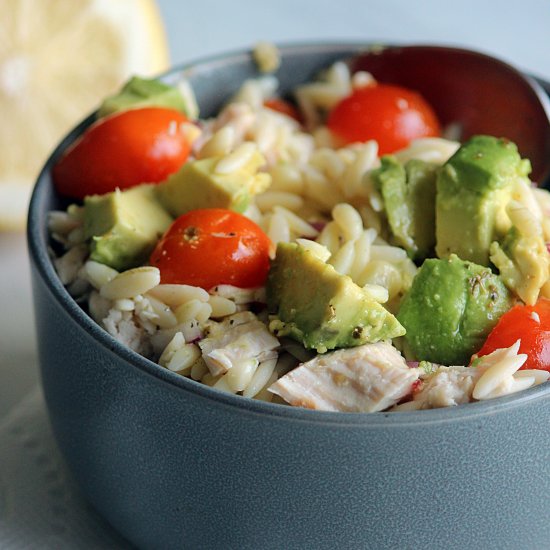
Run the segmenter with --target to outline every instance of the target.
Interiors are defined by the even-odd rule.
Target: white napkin
[[[70,475],[53,438],[41,389],[36,388],[0,422],[0,549],[5,550],[29,549],[46,550],[130,549],[131,545],[123,540],[85,501]]]

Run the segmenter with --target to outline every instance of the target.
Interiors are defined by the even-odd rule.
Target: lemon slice
[[[168,48],[163,24],[154,0],[12,0],[3,3],[0,21],[0,109],[2,116],[0,126],[0,230],[24,228],[30,191],[40,169],[51,150],[69,128],[98,106],[103,97],[116,91],[131,74],[150,76],[168,68]]]

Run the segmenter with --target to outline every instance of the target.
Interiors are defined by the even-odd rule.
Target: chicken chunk
[[[419,368],[421,382],[419,387],[415,387],[412,400],[395,406],[392,410],[416,410],[455,406],[473,401],[491,398],[510,394],[543,382],[548,378],[546,371],[519,370],[527,359],[527,355],[519,353],[520,339],[508,348],[501,348],[473,361],[471,366],[443,366],[432,364],[425,364],[424,368]]]
[[[252,359],[261,360],[265,355],[279,347],[279,341],[267,329],[266,325],[255,318],[245,320],[241,314],[236,314],[235,323],[231,325],[231,318],[226,322],[220,324],[216,329],[210,332],[210,336],[198,342],[205,362],[213,376],[217,376],[226,372],[238,363]]]
[[[320,355],[294,369],[270,386],[269,391],[278,395],[291,405],[320,410],[350,412],[373,412],[383,410],[393,405],[412,391],[412,387],[419,375],[418,369],[409,368],[399,351],[386,341],[339,350]]]
[[[411,403],[411,408],[418,409],[428,409],[452,406],[470,402],[472,399],[472,394],[474,387],[482,372],[475,367],[455,366],[440,366],[424,380],[420,390],[414,396],[414,407]]]

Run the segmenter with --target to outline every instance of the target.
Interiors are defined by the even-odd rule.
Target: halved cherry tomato
[[[270,109],[275,111],[286,115],[292,118],[301,123],[301,117],[300,113],[296,107],[289,102],[284,100],[280,98],[271,98],[264,101],[264,106]]]
[[[178,170],[188,157],[190,149],[189,142],[181,130],[181,124],[188,121],[185,115],[175,110],[155,107],[124,111],[101,119],[88,128],[82,136],[66,151],[53,168],[53,177],[56,188],[61,195],[80,199],[92,194],[102,194],[113,191],[117,188],[123,189],[147,182],[154,183],[162,181],[170,174]]]
[[[201,209],[191,211],[177,218],[159,242],[151,255],[150,263],[160,269],[162,283],[186,284],[201,287],[208,290],[219,284],[229,284],[242,288],[250,288],[260,286],[265,282],[269,268],[269,253],[271,246],[271,241],[258,225],[244,216],[233,211],[224,209]]]
[[[521,338],[520,353],[527,354],[528,358],[521,369],[536,369],[550,371],[550,299],[540,299],[534,306],[516,305],[502,316],[488,337],[482,348],[478,353],[479,356],[486,355],[497,349],[509,347]]]
[[[417,138],[440,135],[440,125],[434,111],[418,93],[398,86],[385,84],[376,84],[355,89],[351,94],[339,102],[329,113],[327,124],[332,133],[344,143],[363,142],[373,139],[377,141],[380,155],[391,153],[407,146],[410,141]]]

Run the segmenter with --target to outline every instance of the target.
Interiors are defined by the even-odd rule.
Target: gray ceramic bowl
[[[50,167],[60,152],[91,122],[89,118],[65,139],[41,173],[30,207],[28,231],[42,378],[49,412],[57,440],[75,477],[89,501],[119,532],[141,548],[305,549],[364,548],[436,548],[533,549],[549,548],[550,532],[550,385],[546,384],[513,396],[449,409],[401,413],[347,414],[318,412],[259,402],[218,392],[165,370],[120,345],[98,326],[74,302],[59,281],[47,253],[46,212],[63,204],[51,188]],[[256,70],[247,53],[242,53],[201,62],[188,70],[205,114],[215,111],[223,99]],[[285,89],[310,78],[319,68],[358,50],[359,46],[312,45],[286,48],[279,77]]]

